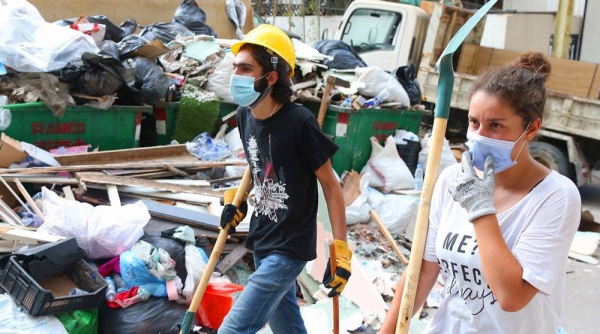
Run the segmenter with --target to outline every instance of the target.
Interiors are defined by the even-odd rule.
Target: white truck
[[[423,95],[424,104],[434,104],[437,97],[437,83],[439,76],[434,65],[450,39],[463,24],[473,15],[474,11],[441,4],[437,2],[423,1],[420,7],[398,3],[375,0],[354,0],[347,9],[334,38],[351,46],[369,66],[377,66],[389,72],[411,63],[418,64],[417,78]],[[530,147],[531,153],[538,161],[570,178],[580,186],[591,182],[591,163],[600,163],[600,100],[554,91],[549,88],[542,130],[538,141],[534,142]],[[471,74],[461,73],[460,60],[467,47],[455,53],[455,79],[447,137],[458,136],[463,138],[466,132],[469,88],[476,77]],[[468,45],[472,54],[480,42],[484,25],[480,23],[467,38],[463,45]],[[553,63],[553,74],[556,67]]]

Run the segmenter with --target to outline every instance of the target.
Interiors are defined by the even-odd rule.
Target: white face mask
[[[469,152],[471,152],[474,166],[480,171],[484,171],[484,163],[487,156],[493,156],[494,158],[495,173],[501,172],[517,164],[516,160],[520,154],[526,142],[524,141],[515,159],[511,159],[511,154],[513,149],[516,144],[526,133],[531,123],[529,123],[525,130],[516,141],[505,141],[482,136],[469,131],[467,133],[467,138],[468,140],[466,144],[469,148]]]

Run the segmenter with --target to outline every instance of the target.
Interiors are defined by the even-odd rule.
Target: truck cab
[[[367,64],[375,64],[382,69],[392,73],[396,68],[412,63],[419,64],[420,62],[429,21],[429,14],[419,7],[411,5],[375,0],[355,0],[349,6],[335,35],[335,40],[340,40],[351,46],[355,52],[359,54]]]

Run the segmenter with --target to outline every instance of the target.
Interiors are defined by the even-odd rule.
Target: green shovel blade
[[[435,118],[448,118],[449,114],[452,93],[454,82],[454,72],[452,64],[452,58],[454,53],[472,30],[481,20],[489,10],[498,0],[491,0],[479,9],[458,31],[449,42],[439,59],[436,65],[439,70],[438,92],[435,113]]]

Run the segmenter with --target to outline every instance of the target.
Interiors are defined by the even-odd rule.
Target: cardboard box
[[[14,163],[19,163],[27,157],[27,153],[22,149],[21,142],[10,137],[3,132],[0,137],[0,167],[5,168],[9,167]]]
[[[166,46],[158,39],[156,39],[139,48],[122,56],[125,57],[136,57],[140,56],[145,57],[149,59],[153,59],[172,50]]]

